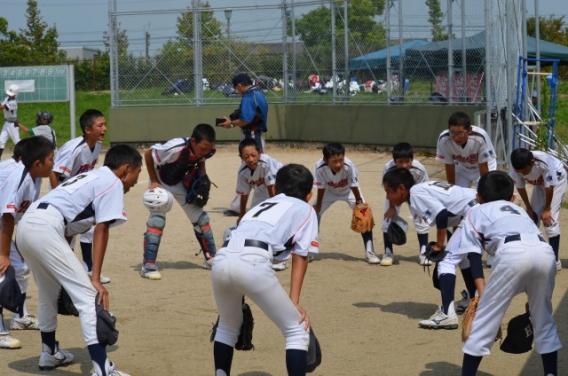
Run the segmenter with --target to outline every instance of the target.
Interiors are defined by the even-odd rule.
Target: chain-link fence
[[[231,79],[236,73],[247,72],[265,92],[271,103],[308,103],[319,102],[342,103],[418,103],[478,103],[484,101],[484,73],[485,39],[484,1],[443,1],[447,8],[441,9],[439,1],[430,1],[439,8],[427,7],[425,0],[346,1],[284,1],[277,5],[247,7],[215,8],[196,0],[186,9],[138,12],[134,11],[117,11],[116,0],[111,0],[111,83],[113,106],[216,104],[238,102],[239,98],[232,88]]]

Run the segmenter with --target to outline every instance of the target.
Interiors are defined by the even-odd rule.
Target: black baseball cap
[[[245,84],[243,83],[252,84],[252,80],[251,80],[250,76],[245,73],[239,73],[234,77],[232,81],[233,87],[235,87],[239,84]]]
[[[511,319],[508,324],[507,329],[507,336],[499,348],[506,353],[519,354],[527,352],[531,350],[534,337],[533,327],[530,318],[529,313],[527,312]]]
[[[95,302],[96,306],[97,324],[96,330],[97,332],[97,337],[99,344],[104,347],[115,344],[118,340],[119,332],[116,328],[116,318],[111,312],[104,310],[103,304],[98,304],[99,294],[97,293]]]
[[[2,276],[0,276],[0,306],[1,306],[13,312],[16,312],[18,308],[23,302],[24,297],[21,291],[18,283],[16,279],[15,269],[10,265]]]

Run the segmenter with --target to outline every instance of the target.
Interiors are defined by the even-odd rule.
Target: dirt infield
[[[322,218],[320,237],[320,253],[309,266],[302,293],[302,305],[307,310],[322,346],[323,362],[313,374],[330,376],[397,375],[460,375],[462,356],[460,330],[427,330],[418,328],[418,321],[428,318],[440,303],[439,291],[433,288],[429,274],[418,263],[418,245],[414,230],[409,230],[408,245],[395,248],[396,264],[387,268],[365,263],[362,238],[349,229],[351,212],[347,205],[339,203],[332,206]],[[124,198],[129,222],[113,230],[102,272],[113,279],[108,286],[111,298],[111,310],[118,318],[119,339],[116,346],[109,347],[109,356],[120,369],[134,376],[155,375],[214,375],[210,329],[217,316],[211,285],[210,272],[201,268],[202,259],[190,224],[178,205],[169,213],[158,259],[162,280],[150,281],[140,277],[143,236],[148,213],[140,202],[147,183],[145,167],[138,183]],[[284,341],[280,332],[255,305],[251,304],[255,320],[254,339],[255,351],[235,352],[232,375],[247,376],[285,376]],[[222,215],[234,196],[236,172],[240,162],[236,144],[218,145],[217,154],[207,162],[207,172],[218,188],[212,187],[212,196],[207,207],[218,247],[224,230],[236,220]],[[385,194],[380,184],[383,166],[391,158],[389,153],[370,151],[354,151],[348,149],[346,155],[358,168],[362,192],[379,220],[382,216]],[[38,331],[13,331],[12,335],[23,342],[20,350],[0,350],[0,375],[47,374],[37,369],[41,340]],[[501,352],[496,343],[491,354],[482,361],[478,375],[542,375],[540,357],[535,351],[515,356]],[[77,317],[60,317],[57,337],[63,347],[76,355],[75,364],[50,372],[50,376],[90,374],[92,367],[80,330]],[[553,303],[556,321],[564,345],[568,345],[568,269],[557,275]],[[292,162],[304,164],[311,170],[322,153],[314,147],[290,148],[268,144],[267,153],[284,164]],[[417,155],[417,159],[427,166],[431,179],[444,180],[444,167],[429,156]],[[521,295],[515,298],[502,323],[505,334],[507,321],[524,310],[525,297]],[[32,313],[37,312],[37,290],[34,282],[30,282],[28,306]],[[559,352],[559,375],[568,374],[568,351],[566,347]],[[560,253],[564,268],[568,268],[568,239],[563,239]],[[380,224],[375,228],[374,237],[377,253],[383,252]],[[289,287],[290,269],[277,273],[285,288]],[[567,235],[567,211],[563,209],[561,214],[562,232]],[[456,300],[464,285],[458,273],[456,292]],[[402,208],[402,215],[410,220],[407,206]],[[5,313],[5,325],[9,324],[10,313]]]

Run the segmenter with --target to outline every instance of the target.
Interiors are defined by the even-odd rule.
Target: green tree
[[[306,70],[321,69],[320,74],[328,73],[331,68],[331,54],[332,50],[331,39],[331,12],[329,7],[322,6],[303,15],[295,21],[296,33],[306,49],[306,55],[298,64],[304,66]],[[375,21],[375,17],[384,13],[385,0],[352,0],[348,3],[347,16],[349,58],[377,50],[385,47],[385,34],[383,26]],[[343,52],[343,38],[345,27],[343,8],[343,2],[337,2],[338,7],[335,12],[336,40],[336,53],[340,56]],[[338,70],[344,70],[344,58],[338,58],[336,63]]]
[[[0,66],[22,66],[28,64],[30,58],[29,49],[19,43],[19,37],[17,32],[8,30],[8,21],[0,16]]]
[[[41,13],[38,7],[37,1],[33,0],[28,0],[27,3],[26,15],[27,21],[26,23],[27,29],[20,29],[18,41],[22,45],[29,49],[29,63],[35,65],[55,63],[61,60],[66,55],[58,49],[59,44],[57,40],[58,36],[57,30],[55,26],[49,27],[47,23],[42,20]]]
[[[223,39],[221,28],[221,22],[214,17],[213,11],[201,11],[201,19],[202,27],[201,31],[203,43],[214,41],[218,41]],[[189,7],[188,10],[180,15],[177,19],[177,32],[179,41],[186,46],[192,45],[193,41],[193,12]],[[210,8],[209,2],[207,1],[201,4],[201,9],[206,9]]]
[[[119,22],[118,24],[116,32],[117,47],[118,55],[120,56],[124,56],[128,55],[129,40],[126,30],[120,28],[121,24]],[[110,37],[108,31],[103,31],[103,41],[106,51],[109,52],[110,50]]]
[[[539,17],[539,33],[540,39],[551,42],[563,45],[568,45],[568,27],[565,27],[564,16],[556,17],[553,15],[546,17]],[[536,20],[534,16],[527,19],[527,34],[532,37],[536,37]]]
[[[428,13],[429,17],[428,21],[432,26],[431,32],[432,34],[432,41],[435,42],[448,39],[448,34],[443,32],[445,29],[442,25],[442,21],[445,14],[441,10],[440,0],[426,0],[425,2],[429,9]]]
[[[568,28],[565,24],[564,20],[564,16],[556,17],[553,15],[546,17],[539,17],[539,34],[540,40],[544,40],[550,42],[566,46],[568,45]],[[536,37],[536,20],[534,16],[527,19],[527,36]],[[562,65],[558,70],[559,75],[562,79],[568,77],[568,68]]]

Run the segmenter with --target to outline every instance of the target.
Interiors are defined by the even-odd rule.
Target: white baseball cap
[[[19,94],[19,86],[15,84],[11,84],[5,92],[8,96],[15,96]]]

